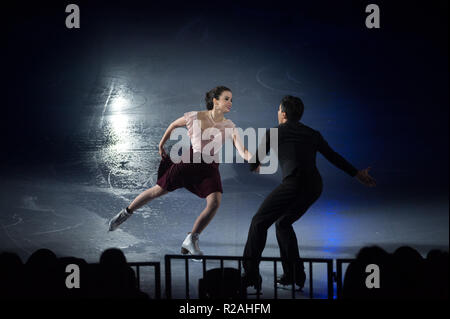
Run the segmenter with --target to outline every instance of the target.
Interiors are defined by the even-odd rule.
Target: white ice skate
[[[131,216],[133,214],[128,213],[124,207],[116,216],[115,216],[110,220],[109,225],[109,231],[113,231],[117,229],[119,226],[121,224]]]
[[[181,250],[181,254],[186,255],[186,254],[195,255],[203,255],[203,252],[200,250],[199,245],[199,234],[197,233],[188,233],[187,237],[185,239],[182,244]]]

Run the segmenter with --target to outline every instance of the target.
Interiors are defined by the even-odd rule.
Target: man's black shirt
[[[357,169],[345,159],[330,147],[319,131],[313,129],[299,122],[289,122],[278,125],[278,159],[282,171],[283,179],[293,174],[302,172],[307,173],[311,173],[317,170],[316,163],[316,153],[320,152],[327,160],[353,177],[357,174]],[[257,150],[256,155],[256,163],[250,163],[250,170],[254,170],[259,166],[260,162]],[[270,137],[269,130],[266,131],[266,155],[270,150]]]

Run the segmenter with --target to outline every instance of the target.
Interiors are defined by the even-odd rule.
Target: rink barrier
[[[140,289],[140,284],[141,280],[140,275],[140,268],[143,267],[153,267],[154,269],[155,281],[155,294],[154,298],[157,299],[161,299],[161,277],[160,262],[128,262],[127,265],[133,267],[135,267],[136,271],[137,283],[138,289]]]
[[[337,299],[341,299],[342,297],[343,282],[343,278],[342,265],[345,264],[349,264],[355,260],[356,259],[337,259],[336,262],[336,279],[335,277],[336,285],[336,289]]]
[[[242,273],[242,261],[248,259],[241,256],[212,256],[172,255],[165,255],[165,283],[166,299],[172,299],[172,282],[171,261],[174,259],[185,259],[185,298],[190,300],[189,277],[189,260],[192,259],[201,260],[202,263],[203,277],[205,277],[206,271],[206,260],[220,260],[220,267],[223,272],[224,266],[224,261],[237,261],[239,273]],[[327,295],[328,299],[333,299],[334,295],[333,290],[333,278],[335,274],[333,272],[333,259],[319,258],[302,258],[302,261],[309,264],[309,298],[314,299],[313,291],[313,263],[327,264]],[[279,257],[262,257],[258,260],[263,261],[273,262],[274,276],[273,284],[274,290],[274,299],[278,299],[278,290],[279,288],[276,282],[277,276],[277,263],[283,260]],[[295,285],[291,283],[291,298],[295,300]],[[261,292],[258,288],[256,291],[256,299],[260,299]]]

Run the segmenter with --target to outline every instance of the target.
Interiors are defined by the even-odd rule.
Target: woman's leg
[[[133,211],[138,209],[153,199],[158,197],[167,193],[167,191],[159,186],[160,185],[156,185],[149,189],[148,189],[137,196],[129,206],[129,207],[123,209],[115,216],[109,221],[109,231],[113,231],[115,230],[132,215]]]
[[[128,212],[131,213],[140,208],[152,200],[163,195],[168,193],[169,192],[158,185],[156,185],[148,189],[137,196],[127,208]]]
[[[197,218],[192,229],[192,233],[196,233],[200,234],[206,227],[214,217],[220,205],[221,201],[222,193],[220,192],[212,193],[206,197],[206,207]]]

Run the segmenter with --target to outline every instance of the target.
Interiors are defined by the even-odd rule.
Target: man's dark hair
[[[300,120],[303,114],[304,110],[304,105],[301,99],[300,98],[288,95],[284,97],[281,101],[281,111],[286,113],[286,115],[289,121],[296,121],[296,122]]]

